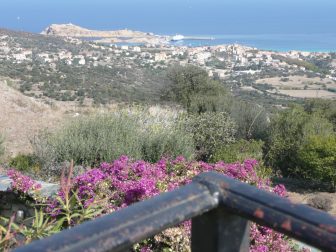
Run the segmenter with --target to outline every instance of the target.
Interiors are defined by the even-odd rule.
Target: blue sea
[[[226,44],[232,44],[236,43],[261,49],[284,52],[285,51],[296,50],[314,52],[336,52],[336,34],[329,33],[331,34],[266,34],[244,35],[209,35],[203,37],[210,37],[214,39],[208,40],[184,40],[170,43],[175,45],[192,46],[190,47],[201,46],[206,46]],[[196,35],[196,37],[200,37],[203,35]],[[189,36],[195,36],[194,34]]]
[[[238,43],[262,49],[282,51],[294,50],[311,51],[336,51],[336,0],[283,0],[279,1],[261,0],[115,0],[19,0],[0,0],[0,27],[11,29],[38,33],[53,23],[71,23],[91,29],[102,30],[128,29],[137,30],[163,35],[176,35],[214,37],[214,40],[186,40],[178,43],[183,45],[194,46]]]

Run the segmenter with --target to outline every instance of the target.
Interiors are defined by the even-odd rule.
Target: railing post
[[[225,212],[223,208],[217,208],[213,210],[192,219],[192,235],[191,239],[192,243],[191,248],[193,252],[234,252],[238,251],[245,252],[249,251],[249,234],[250,226],[247,220],[236,215]]]

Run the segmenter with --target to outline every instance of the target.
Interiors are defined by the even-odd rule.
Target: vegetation
[[[81,104],[87,98],[95,104],[109,104],[115,102],[129,102],[156,103],[159,99],[163,85],[164,72],[159,69],[152,69],[142,65],[130,55],[127,58],[125,54],[121,58],[111,53],[107,45],[104,49],[96,48],[92,48],[92,44],[85,42],[78,44],[69,42],[61,38],[36,35],[18,32],[5,31],[1,30],[1,34],[8,34],[12,39],[8,41],[10,48],[15,48],[19,47],[32,49],[33,52],[31,61],[15,62],[11,59],[2,59],[0,67],[0,76],[2,76],[17,80],[18,89],[25,94],[41,98],[46,97],[61,101],[76,101]],[[79,58],[74,58],[73,63],[68,64],[65,59],[60,59],[53,63],[49,63],[48,59],[55,57],[62,51],[66,51],[75,56],[83,56],[87,64],[83,65],[78,64]],[[100,59],[105,62],[94,66],[93,58]],[[42,54],[48,54],[47,60],[39,55]]]
[[[330,183],[332,184],[333,188],[336,188],[336,135],[333,134],[328,136],[314,135],[309,136],[307,140],[302,145],[298,152],[298,160],[299,164],[296,169],[295,172],[304,178],[312,180]]]
[[[223,106],[225,103],[225,99],[228,95],[226,89],[218,81],[212,80],[204,69],[191,65],[184,66],[186,67],[175,66],[170,69],[167,74],[168,82],[164,99],[169,98],[180,104],[190,113],[203,113],[209,111],[214,112],[223,110]]]
[[[303,107],[293,107],[277,115],[272,122],[269,138],[265,150],[267,151],[266,158],[268,162],[272,167],[281,171],[284,176],[295,176],[308,179],[332,183],[335,187],[335,133],[333,129],[333,124],[319,112],[315,112],[310,114],[304,111]]]
[[[253,140],[249,141],[242,139],[238,141],[221,147],[222,148],[218,148],[211,159],[212,162],[216,162],[223,161],[229,163],[238,162],[242,162],[243,160],[250,159],[255,159],[259,161],[260,162],[262,162],[263,154],[263,141],[259,140],[260,141]]]
[[[38,161],[36,156],[32,155],[18,154],[20,155],[18,155],[14,157],[9,160],[8,165],[11,167],[15,167],[17,170],[25,172],[32,171],[38,172],[40,169]]]
[[[163,156],[175,157],[181,155],[191,159],[194,151],[194,146],[192,136],[186,132],[179,125],[177,118],[166,118],[166,121],[155,122],[160,116],[151,116],[148,112],[142,111],[129,111],[126,110],[114,113],[107,115],[87,116],[71,121],[59,129],[55,132],[43,132],[35,138],[34,143],[35,153],[45,169],[55,172],[60,173],[61,167],[56,171],[51,169],[66,160],[74,160],[75,164],[86,166],[94,166],[104,161],[109,162],[116,159],[122,155],[129,155],[135,158],[155,162]]]
[[[222,112],[215,113],[213,112],[208,112],[198,115],[190,114],[186,120],[185,125],[186,129],[192,134],[195,142],[197,155],[198,159],[203,160],[208,160],[214,154],[215,150],[219,148],[224,145],[234,142],[235,130],[235,123],[226,113]]]
[[[268,84],[256,84],[252,74],[230,76],[223,84],[217,76],[210,78],[204,69],[191,65],[170,67],[166,72],[165,66],[150,68],[138,61],[132,52],[126,57],[119,57],[108,48],[92,50],[90,43],[71,44],[59,38],[43,38],[26,35],[22,42],[21,35],[14,35],[8,43],[21,43],[33,49],[32,60],[21,63],[4,60],[0,67],[0,74],[17,80],[11,84],[27,95],[50,98],[65,101],[76,101],[83,105],[88,100],[98,105],[114,102],[132,103],[160,103],[173,105],[178,109],[150,109],[139,106],[125,107],[109,114],[82,116],[75,118],[53,131],[42,131],[32,140],[34,151],[32,155],[21,154],[9,160],[9,165],[25,173],[30,172],[37,173],[41,168],[46,178],[62,176],[61,181],[61,190],[51,199],[31,199],[36,206],[35,218],[31,226],[17,226],[12,219],[0,219],[0,249],[6,249],[18,245],[17,235],[27,243],[50,235],[101,215],[188,183],[192,176],[204,171],[214,170],[284,196],[284,187],[271,188],[267,182],[271,175],[294,177],[326,183],[336,189],[336,102],[314,99],[305,101],[279,95],[275,96],[266,92],[273,87]],[[190,243],[189,230],[181,225],[136,245],[133,251],[162,250],[184,251]],[[252,224],[251,250],[290,251],[284,236]],[[273,54],[273,58],[302,68],[295,67],[294,74],[318,77],[329,72],[329,60],[325,61],[311,58],[293,59]],[[41,187],[34,181],[13,169],[7,173],[13,181],[11,190],[24,196]],[[289,69],[265,68],[262,63],[251,66],[232,66],[233,71],[260,70],[258,78],[280,76],[282,81],[289,82]],[[51,55],[63,49],[74,55],[83,56],[87,63],[80,66],[78,57],[70,65],[63,60],[51,65],[37,55],[44,50]],[[205,64],[223,69],[227,68],[229,64],[214,57]],[[74,175],[77,168],[72,165],[68,177],[64,177],[64,161],[74,161],[81,172]],[[331,207],[328,200],[313,200],[312,205],[322,209]],[[242,91],[241,85],[253,86],[258,91]],[[4,151],[3,145],[4,139],[0,135],[0,157]],[[233,56],[217,52],[223,58]],[[275,104],[282,106],[283,110],[274,109]],[[187,54],[180,57],[188,60]],[[297,104],[288,106],[289,101]]]
[[[246,183],[252,184],[282,197],[286,196],[286,189],[282,186],[269,187],[267,180],[257,177],[255,170],[257,162],[253,160],[246,160],[242,163],[229,164],[221,162],[214,164],[210,164],[202,162],[189,162],[180,157],[176,159],[163,159],[156,163],[149,163],[142,161],[133,161],[126,156],[123,156],[111,163],[103,163],[96,168],[88,171],[76,177],[72,177],[72,165],[67,176],[62,176],[60,189],[58,194],[46,200],[37,196],[35,203],[45,202],[40,209],[35,212],[35,218],[32,228],[22,224],[19,230],[0,226],[1,238],[4,242],[0,243],[1,249],[8,247],[12,248],[18,245],[18,237],[27,244],[35,239],[39,239],[104,214],[108,214],[115,209],[123,208],[161,193],[169,191],[179,186],[189,183],[193,176],[205,171],[215,171],[240,180]],[[132,251],[168,251],[176,248],[180,251],[188,251],[190,247],[190,223],[184,223],[172,229],[167,230],[134,246]],[[255,251],[262,251],[266,248],[273,251],[292,251],[291,247],[285,236],[270,229],[253,224],[251,228],[251,241],[250,250]],[[13,181],[11,189],[22,196],[34,193],[40,186],[30,178],[12,170],[9,175]],[[171,239],[177,237],[180,239]]]
[[[172,67],[168,73],[167,97],[179,103],[191,114],[201,114],[207,112],[217,113],[218,112],[226,112],[235,122],[237,126],[237,138],[252,139],[260,139],[265,138],[268,125],[268,118],[267,111],[260,105],[253,103],[244,101],[230,95],[221,83],[210,78],[205,70],[195,66],[190,65],[185,67]]]
[[[306,68],[308,70],[315,72],[325,72],[319,66],[314,64],[314,62],[310,62],[303,60],[294,59],[278,55],[272,55],[273,58],[278,59],[284,62],[285,62],[290,65],[297,65],[297,66]],[[327,70],[326,73],[328,72]]]
[[[236,137],[239,139],[245,139],[249,140],[254,139],[260,139],[264,140],[267,136],[267,133],[269,125],[269,117],[268,113],[265,108],[260,105],[254,103],[236,100],[231,103],[230,111],[230,115],[237,125],[237,132]]]

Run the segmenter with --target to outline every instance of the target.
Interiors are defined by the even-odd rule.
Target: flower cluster
[[[41,188],[41,184],[38,183],[31,179],[30,177],[26,176],[19,172],[15,170],[12,169],[8,171],[7,174],[10,178],[12,180],[10,190],[16,191],[22,193],[26,193],[35,191]]]
[[[276,194],[282,197],[286,197],[286,190],[284,186],[280,185],[273,188],[270,185],[270,181],[258,177],[256,171],[257,161],[253,160],[247,160],[242,163],[236,163],[228,164],[221,162],[214,164],[193,161],[193,162],[186,161],[183,157],[179,157],[174,160],[167,159],[163,159],[154,164],[143,161],[133,161],[126,156],[121,156],[120,158],[111,163],[103,163],[98,167],[88,171],[81,175],[71,179],[71,192],[76,192],[85,207],[102,202],[106,213],[128,206],[138,201],[144,200],[164,192],[172,190],[180,186],[190,183],[193,177],[200,173],[208,171],[215,171],[247,183],[252,184],[262,189]],[[284,235],[277,233],[271,229],[254,224],[251,228],[251,251],[291,251],[290,246]],[[186,234],[183,244],[188,240],[190,243],[190,221],[180,225],[181,233]],[[150,243],[145,243],[148,245],[141,247],[146,251],[150,251],[154,250],[158,244],[155,239]],[[22,180],[20,176],[11,176],[14,181],[13,185],[19,185]],[[56,208],[57,204],[51,198],[48,209]],[[172,241],[165,241],[173,247],[180,245],[170,243]],[[52,211],[53,217],[57,217],[57,211]],[[37,186],[33,183],[29,182],[31,187]],[[161,246],[164,241],[160,241]],[[17,174],[12,171],[11,174]]]

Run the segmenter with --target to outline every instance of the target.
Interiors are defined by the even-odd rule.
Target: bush
[[[36,156],[20,154],[16,156],[12,158],[11,158],[8,164],[10,167],[15,168],[18,170],[26,172],[31,171],[37,172],[40,170],[40,166]]]
[[[261,141],[252,140],[250,141],[244,140],[240,140],[234,143],[230,144],[229,144],[218,149],[214,154],[211,159],[211,162],[215,162],[222,161],[230,163],[237,162],[241,162],[247,159],[255,159],[259,161],[259,162],[262,161],[263,152],[262,148],[264,143]]]
[[[215,113],[213,112],[208,112],[201,114],[197,115],[191,114],[186,118],[185,123],[186,130],[192,133],[195,142],[197,153],[197,158],[203,160],[207,160],[211,158],[215,151],[217,149],[230,143],[233,143],[235,139],[234,136],[236,132],[236,126],[234,122],[226,113],[222,112]]]
[[[235,100],[231,103],[231,107],[229,109],[230,116],[234,119],[237,125],[237,135],[236,133],[237,138],[248,139],[246,140],[255,139],[265,139],[266,137],[269,125],[269,117],[266,111],[262,106],[248,102],[244,101]]]
[[[310,114],[317,113],[322,114],[333,124],[334,128],[335,131],[336,129],[336,101],[332,100],[316,99],[310,99],[306,101],[305,102],[304,107],[306,112]]]
[[[141,158],[141,150],[139,144],[141,142],[140,137],[137,131],[137,124],[134,119],[126,115],[102,115],[98,116],[92,116],[80,118],[67,123],[55,132],[41,132],[34,140],[33,144],[35,152],[41,162],[43,162],[44,167],[54,166],[60,162],[74,160],[75,164],[87,166],[92,166],[102,161],[111,161],[121,155],[126,154],[136,158]]]
[[[295,172],[304,178],[316,181],[324,182],[329,183],[336,189],[336,135],[334,134],[329,136],[322,136],[318,135],[310,136],[303,144],[298,152],[298,158],[299,164],[296,168]]]
[[[109,162],[116,159],[122,155],[127,155],[137,159],[142,159],[154,162],[158,160],[163,156],[170,156],[175,157],[181,155],[191,158],[194,151],[194,146],[192,136],[184,131],[178,124],[177,119],[172,118],[170,122],[166,124],[162,121],[155,121],[158,117],[151,116],[148,112],[140,111],[126,111],[105,115],[83,117],[72,121],[68,123],[53,133],[47,132],[43,132],[36,137],[33,143],[36,155],[38,156],[44,167],[49,169],[64,161],[74,160],[76,165],[93,166],[104,161]]]
[[[154,134],[151,131],[144,135],[142,143],[142,159],[147,161],[154,162],[158,161],[160,158],[165,156],[170,157],[176,157],[182,155],[188,157],[188,159],[192,157],[195,151],[194,144],[192,137],[187,135],[186,132],[176,128],[177,129],[166,129],[161,131]]]
[[[281,171],[284,176],[302,176],[301,172],[303,172],[307,169],[304,168],[297,170],[296,167],[305,167],[302,159],[298,158],[298,152],[302,147],[302,145],[307,143],[308,139],[312,135],[323,137],[334,134],[332,125],[328,120],[317,113],[311,114],[306,113],[301,107],[294,107],[279,114],[272,120],[270,134],[266,147],[267,152],[266,155],[267,164],[280,171]]]

